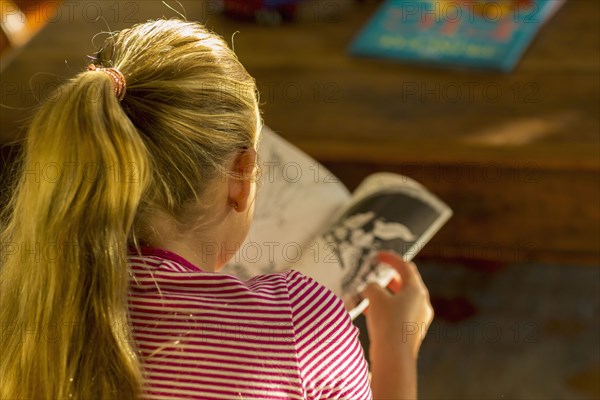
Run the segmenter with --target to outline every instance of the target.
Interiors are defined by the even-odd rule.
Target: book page
[[[374,281],[385,287],[395,275],[395,271],[390,267],[374,262],[376,254],[383,250],[391,250],[397,252],[407,261],[411,260],[450,217],[452,213],[449,207],[419,184],[410,178],[390,173],[377,173],[367,178],[356,190],[350,203],[337,215],[334,223],[312,243],[309,250],[295,268],[325,285],[341,298],[353,318],[359,315],[369,303],[359,295],[367,282]]]
[[[258,152],[258,159],[260,173],[253,219],[248,236],[230,262],[220,272],[236,275],[244,281],[256,275],[277,272],[292,268],[310,247],[309,242],[322,233],[332,214],[347,204],[350,198],[350,194],[346,187],[323,166],[265,126],[262,131]]]

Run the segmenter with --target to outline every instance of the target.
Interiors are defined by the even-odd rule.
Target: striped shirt
[[[129,307],[133,336],[138,348],[145,376],[145,399],[156,399],[372,399],[367,366],[358,338],[358,333],[340,299],[324,286],[294,270],[258,276],[244,282],[232,275],[204,271],[177,255],[162,249],[142,248],[142,256],[130,254],[128,259],[131,272]]]

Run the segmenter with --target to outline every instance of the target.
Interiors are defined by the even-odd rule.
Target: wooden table
[[[415,177],[450,204],[456,215],[425,250],[422,256],[490,262],[535,261],[599,264],[600,223],[599,58],[599,3],[583,0],[569,0],[538,34],[514,72],[510,74],[443,69],[397,62],[349,57],[345,50],[380,2],[353,2],[341,0],[305,3],[296,22],[273,27],[229,19],[212,12],[204,2],[182,1],[188,19],[202,21],[229,40],[235,31],[234,48],[251,74],[256,77],[262,96],[265,123],[327,166],[352,189],[368,173],[387,169]],[[4,140],[16,136],[35,99],[50,82],[68,78],[86,65],[85,54],[92,54],[91,36],[108,25],[113,31],[139,21],[175,13],[156,1],[120,2],[81,2],[50,22],[2,74],[2,104],[22,109],[1,108],[0,123]],[[39,88],[27,92],[27,81],[37,73],[33,81]],[[90,19],[99,8],[106,21]]]

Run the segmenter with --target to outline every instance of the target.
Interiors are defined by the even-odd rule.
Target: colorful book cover
[[[445,0],[387,0],[380,8],[350,46],[350,54],[358,55],[392,58],[449,65],[499,70],[508,72],[512,70],[541,26],[562,4],[565,0],[463,0],[459,1]]]

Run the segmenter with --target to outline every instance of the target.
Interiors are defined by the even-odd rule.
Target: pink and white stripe
[[[294,270],[259,276],[244,282],[232,275],[206,272],[175,254],[162,249],[142,248],[142,255],[129,255],[129,264],[131,271],[129,306],[133,335],[140,353],[145,375],[145,399],[346,399],[359,400],[372,398],[368,377],[368,369],[358,338],[358,330],[352,323],[340,299],[322,285]]]

